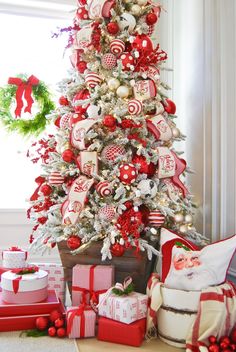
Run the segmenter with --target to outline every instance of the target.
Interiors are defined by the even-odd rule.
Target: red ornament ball
[[[126,184],[130,184],[134,182],[136,182],[135,181],[137,177],[137,171],[134,165],[135,164],[128,163],[124,163],[126,164],[122,164],[119,169],[119,178],[121,181],[122,182]]]
[[[160,227],[164,224],[165,220],[165,216],[158,210],[152,210],[154,211],[150,211],[148,215],[148,220],[149,226]]]
[[[225,348],[229,346],[231,342],[229,337],[227,336],[222,336],[219,341],[220,343],[220,347],[222,343],[223,345],[224,343]]]
[[[117,63],[117,59],[115,55],[111,53],[107,53],[105,54],[104,54],[101,61],[103,68],[110,70],[114,68],[115,67]]]
[[[59,128],[60,128],[60,124],[61,116],[58,116],[54,122],[54,125]]]
[[[69,101],[68,100],[65,96],[61,96],[59,99],[59,104],[63,106],[68,106],[69,105]]]
[[[49,184],[45,184],[40,187],[40,192],[43,193],[44,196],[49,196],[52,192],[52,190],[51,186],[47,185]]]
[[[113,256],[119,257],[123,256],[123,255],[125,251],[125,247],[117,242],[111,246],[111,252]]]
[[[67,241],[67,245],[70,250],[74,250],[80,247],[81,243],[81,239],[77,236],[76,235],[71,235],[68,239]]]
[[[107,205],[103,206],[98,212],[98,215],[101,220],[110,221],[114,219],[116,213],[115,211],[115,207],[114,209],[113,205]]]
[[[163,106],[165,110],[168,114],[175,114],[176,110],[176,106],[174,102],[172,100],[168,99],[167,98],[163,104]]]
[[[152,52],[153,50],[153,45],[152,41],[147,35],[143,34],[139,35],[138,34],[132,44],[133,49],[136,49],[139,53],[143,54],[145,53]]]
[[[131,71],[129,70],[133,71],[135,67],[134,68],[135,63],[135,60],[132,55],[128,52],[129,53],[123,53],[120,57],[122,65],[123,70],[126,71]]]
[[[62,327],[58,329],[57,332],[57,336],[60,338],[64,338],[66,336],[66,332],[65,328]]]
[[[116,158],[120,156],[125,155],[125,149],[123,146],[114,144],[109,144],[111,145],[107,145],[102,151],[101,156],[102,161],[111,165],[115,164],[115,162]]]
[[[111,22],[107,24],[107,29],[108,33],[114,35],[118,33],[119,31],[119,25],[115,22]]]
[[[105,115],[103,119],[103,124],[105,127],[109,127],[111,128],[115,126],[116,126],[116,120],[114,116],[112,115]]]
[[[216,336],[212,335],[208,337],[208,340],[210,344],[214,344],[217,343],[217,339]]]
[[[54,323],[55,327],[58,328],[65,326],[64,325],[64,319],[63,318],[59,318],[55,320]]]
[[[141,173],[147,174],[149,176],[153,176],[155,174],[156,168],[156,167],[152,162],[148,164],[146,158],[143,156],[135,155],[132,160],[133,165],[134,164],[137,164],[139,167],[138,172]]]
[[[50,313],[50,317],[49,318],[51,322],[53,322],[60,318],[62,318],[62,313],[58,310],[54,310]]]
[[[236,343],[236,328],[234,328],[231,332],[230,337],[232,342],[235,343]]]
[[[208,349],[209,352],[220,352],[220,346],[219,348],[218,344],[213,344],[209,346]]]
[[[87,68],[87,63],[85,61],[81,61],[77,63],[77,68],[80,73],[84,73],[84,72]]]
[[[146,15],[146,23],[149,25],[153,25],[157,22],[158,18],[156,14],[154,13],[150,13]]]
[[[51,337],[55,337],[57,333],[57,331],[55,327],[53,326],[52,326],[48,328],[48,335]]]
[[[48,318],[44,317],[38,317],[35,322],[36,328],[41,331],[45,330],[48,326],[49,325],[49,321]]]
[[[236,351],[236,344],[233,343],[233,345],[231,342],[230,347],[232,351]]]
[[[77,10],[76,17],[81,20],[87,20],[89,19],[88,12],[84,6],[82,7],[81,7]]]
[[[71,163],[74,159],[74,154],[72,150],[70,149],[65,149],[67,150],[63,151],[62,155],[62,159],[66,162]]]

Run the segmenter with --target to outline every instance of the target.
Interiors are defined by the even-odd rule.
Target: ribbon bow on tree
[[[23,101],[23,97],[24,97],[27,103],[27,105],[24,110],[24,112],[28,112],[31,113],[31,109],[34,102],[34,101],[31,95],[32,93],[32,87],[38,85],[39,83],[39,79],[32,75],[31,75],[26,82],[21,79],[22,78],[14,77],[15,78],[11,77],[8,79],[8,84],[16,85],[18,87],[16,91],[16,101],[17,105],[15,110],[15,114],[16,118],[21,116],[22,109],[24,105]]]

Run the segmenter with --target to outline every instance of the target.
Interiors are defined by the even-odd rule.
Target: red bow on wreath
[[[18,86],[17,90],[16,91],[16,101],[17,105],[15,110],[15,114],[16,118],[21,116],[21,112],[24,105],[22,97],[23,99],[23,95],[27,103],[27,105],[24,110],[24,112],[28,112],[31,113],[32,103],[33,105],[34,101],[31,95],[32,93],[32,86],[35,86],[39,84],[39,80],[35,76],[31,75],[26,82],[24,81],[20,78],[14,77],[16,78],[10,77],[8,80],[8,84],[10,84]]]

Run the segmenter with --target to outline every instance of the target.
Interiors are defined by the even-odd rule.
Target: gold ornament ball
[[[180,136],[180,130],[178,128],[174,127],[173,129],[172,127],[172,134],[174,138],[179,138]]]
[[[112,78],[108,80],[108,86],[111,91],[112,89],[112,91],[117,89],[120,85],[120,84],[119,80],[115,78]]]
[[[192,223],[193,219],[192,215],[191,214],[187,214],[186,216],[185,214],[185,222],[188,223]]]
[[[116,89],[116,94],[121,98],[127,98],[129,95],[129,88],[126,86],[119,86],[117,90]]]
[[[188,229],[187,225],[184,224],[179,227],[179,231],[182,233],[186,233]]]
[[[135,4],[136,5],[132,5],[131,9],[131,13],[136,16],[138,16],[141,12],[141,7],[140,6]]]
[[[137,4],[141,6],[145,6],[147,4],[148,0],[137,0]]]
[[[175,213],[174,219],[176,223],[178,223],[183,222],[184,218],[184,217],[182,213],[177,213],[176,215]]]

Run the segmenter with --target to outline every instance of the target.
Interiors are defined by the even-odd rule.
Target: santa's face
[[[199,258],[199,254],[195,254],[194,252],[185,252],[187,253],[179,254],[175,255],[173,259],[174,268],[177,270],[181,270],[185,268],[189,268],[196,267],[202,264]]]

